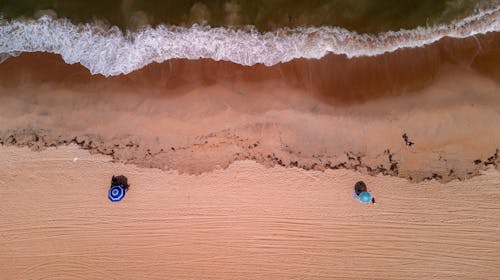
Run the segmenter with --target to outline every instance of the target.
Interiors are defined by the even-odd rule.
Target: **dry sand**
[[[236,161],[227,168],[196,176],[111,162],[111,157],[91,154],[74,146],[62,146],[35,153],[26,148],[0,147],[0,272],[3,279],[498,279],[500,258],[500,174],[492,169],[464,182],[454,181],[444,184],[432,181],[415,184],[397,177],[364,175],[349,170],[306,171],[301,169],[280,167],[268,168],[251,161]],[[126,174],[132,186],[122,203],[110,203],[106,196],[112,174]],[[351,197],[352,187],[357,180],[365,180],[377,199],[377,205],[362,205]]]

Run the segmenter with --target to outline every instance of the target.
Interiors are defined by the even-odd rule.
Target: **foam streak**
[[[328,53],[344,54],[349,57],[374,56],[404,48],[420,47],[434,42],[444,37],[462,38],[500,30],[500,7],[490,10],[482,11],[473,16],[446,25],[387,32],[374,35],[368,34],[360,34],[338,27],[283,28],[272,32],[261,33],[252,27],[242,30],[194,25],[190,28],[184,27],[160,25],[154,28],[148,27],[136,32],[128,31],[124,33],[116,27],[104,28],[97,23],[75,24],[66,19],[55,19],[45,16],[37,20],[23,21],[19,20],[5,21],[0,22],[0,57],[18,54],[22,52],[46,52],[60,54],[67,64],[80,63],[90,70],[91,74],[101,74],[107,76],[126,74],[143,67],[153,62],[161,62],[171,59],[196,59],[205,58],[228,61],[248,66],[260,63],[269,66],[299,58],[320,59]]]

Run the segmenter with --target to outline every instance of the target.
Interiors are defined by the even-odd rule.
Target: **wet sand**
[[[197,176],[115,163],[108,156],[93,155],[74,146],[63,146],[38,152],[31,151],[27,148],[0,147],[0,270],[4,279],[303,279],[496,279],[499,273],[500,249],[500,174],[493,169],[464,182],[455,180],[443,185],[435,181],[416,183],[392,176],[370,176],[347,170],[307,171],[297,168],[268,168],[251,161],[236,161],[224,170],[217,170]],[[126,174],[132,187],[121,203],[110,203],[106,196],[112,174]],[[351,197],[352,187],[357,180],[364,180],[377,199],[377,205],[362,205]]]
[[[110,155],[117,161],[198,175],[228,165],[237,160],[254,160],[266,166],[300,167],[307,170],[352,169],[368,174],[394,175],[415,181],[437,179],[444,182],[456,179],[467,179],[492,166],[497,168],[500,164],[500,87],[493,66],[500,57],[496,53],[495,41],[500,37],[495,33],[481,39],[483,49],[477,53],[478,43],[469,37],[463,41],[445,40],[426,48],[403,50],[375,58],[346,59],[339,56],[330,56],[318,61],[296,61],[276,67],[244,67],[229,63],[205,60],[193,61],[171,61],[150,66],[128,75],[106,78],[99,75],[90,75],[88,70],[79,65],[66,65],[59,56],[36,53],[9,59],[0,65],[0,143],[4,145],[28,146],[35,150],[74,142],[94,153]],[[415,145],[407,146],[403,138],[405,133]]]

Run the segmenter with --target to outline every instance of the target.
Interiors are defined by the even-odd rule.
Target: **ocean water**
[[[69,64],[78,63],[89,69],[91,73],[111,76],[130,73],[154,62],[160,63],[174,59],[211,59],[217,61],[227,61],[246,66],[258,64],[270,66],[298,59],[320,59],[329,54],[344,55],[350,58],[368,56],[375,56],[405,48],[424,47],[445,37],[464,38],[500,31],[500,10],[499,1],[467,1],[463,0],[443,1],[295,1],[191,1],[104,1],[5,1],[0,1],[0,61],[27,52],[44,52],[58,54]]]
[[[132,0],[84,1],[46,0],[42,1],[30,0],[0,0],[1,13],[7,18],[32,18],[47,13],[79,23],[85,23],[97,20],[126,29],[148,24],[154,26],[161,24],[181,26],[190,26],[194,24],[205,24],[214,27],[239,27],[251,25],[262,31],[268,31],[283,27],[316,26],[335,26],[362,33],[376,33],[390,30],[411,29],[421,26],[444,24],[476,13],[478,9],[490,9],[497,5],[499,1],[485,0],[402,0],[398,1],[384,0],[344,0],[286,1],[282,0],[202,1],[187,0],[183,1],[163,0],[136,1]]]

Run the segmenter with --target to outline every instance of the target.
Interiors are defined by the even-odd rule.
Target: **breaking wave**
[[[410,30],[391,31],[378,34],[360,34],[338,27],[315,27],[285,28],[263,33],[251,26],[244,29],[219,28],[197,25],[186,27],[160,25],[156,27],[148,27],[138,31],[129,31],[123,32],[117,27],[104,27],[97,23],[73,24],[69,19],[55,19],[45,16],[35,20],[1,20],[0,25],[0,62],[12,56],[25,52],[47,52],[61,55],[65,62],[70,64],[79,63],[90,70],[91,74],[101,74],[105,76],[112,76],[129,73],[153,62],[159,63],[171,59],[197,59],[204,58],[228,61],[248,66],[260,63],[269,66],[299,58],[319,59],[329,53],[343,54],[350,58],[362,56],[374,56],[404,48],[420,47],[435,42],[444,37],[463,38],[489,32],[500,31],[500,7],[493,9],[481,11],[474,15],[449,24],[429,27],[421,27]]]

